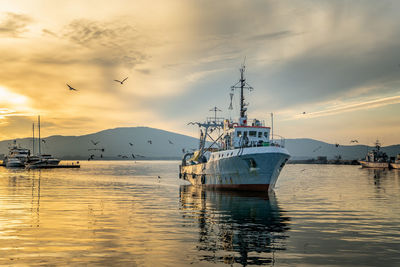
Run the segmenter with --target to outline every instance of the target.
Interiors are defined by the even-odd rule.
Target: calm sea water
[[[400,266],[400,170],[382,171],[363,169],[357,166],[303,165],[286,165],[279,179],[274,195],[205,191],[188,186],[177,178],[179,162],[171,161],[120,161],[83,162],[80,169],[30,170],[11,170],[0,167],[0,265],[60,265],[185,266],[236,265],[305,266],[314,265],[337,266]]]

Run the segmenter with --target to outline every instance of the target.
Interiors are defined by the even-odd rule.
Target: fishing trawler
[[[244,76],[246,66],[242,65],[240,69],[240,79],[232,88],[230,109],[232,109],[232,101],[235,89],[240,89],[240,116],[237,122],[230,120],[216,117],[217,108],[213,118],[207,118],[204,123],[197,122],[191,123],[199,126],[200,132],[199,149],[193,152],[186,153],[183,158],[180,167],[180,178],[188,181],[194,185],[199,185],[216,189],[227,189],[257,191],[267,191],[273,189],[280,173],[282,169],[290,157],[289,153],[284,147],[284,139],[274,140],[273,132],[270,127],[266,127],[262,121],[255,119],[249,121],[247,115],[247,103],[245,103],[244,92],[245,89],[252,90],[253,88],[248,85]]]
[[[372,150],[367,153],[365,160],[360,160],[359,162],[363,168],[389,168],[389,164],[388,157],[386,153],[380,150],[381,146],[380,142],[377,140],[375,144],[375,149]]]

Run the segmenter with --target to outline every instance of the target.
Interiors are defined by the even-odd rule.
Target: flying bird
[[[150,144],[152,144],[152,140],[150,140],[146,141]]]
[[[303,115],[307,113],[306,112],[302,112]]]
[[[96,142],[92,140],[89,141],[91,141],[93,145],[97,145],[100,141],[96,141]]]
[[[133,143],[129,142],[129,145],[132,146],[133,146]]]
[[[172,141],[168,140],[169,144],[174,144]]]
[[[358,143],[358,140],[351,140],[350,143]]]
[[[161,178],[162,177],[158,176],[158,182],[160,182]]]
[[[119,80],[113,80],[120,83],[121,84],[122,84],[129,78],[127,77],[121,81]]]
[[[135,159],[135,155],[133,153],[131,154],[133,159]]]
[[[46,140],[42,139],[41,141],[44,143],[46,143]]]
[[[339,147],[340,146],[337,142],[335,145],[335,147]]]
[[[68,84],[66,84],[68,87],[70,91],[78,91],[78,90],[72,87]]]
[[[313,150],[313,152],[319,151],[318,150],[323,147],[320,146]]]
[[[123,159],[127,159],[128,157],[125,155],[122,156]]]

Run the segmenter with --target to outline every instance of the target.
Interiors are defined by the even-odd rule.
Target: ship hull
[[[250,148],[237,149],[221,151],[212,153],[208,162],[185,166],[181,166],[180,174],[183,179],[188,181],[192,184],[214,189],[238,190],[251,191],[267,191],[273,189],[277,180],[281,170],[290,156],[286,149],[279,147],[248,147]]]
[[[14,158],[10,158],[6,160],[5,165],[6,167],[11,168],[15,168],[24,167],[24,163],[20,160]]]
[[[362,168],[389,168],[389,163],[385,162],[375,162],[363,161],[359,161],[360,165],[361,163]]]

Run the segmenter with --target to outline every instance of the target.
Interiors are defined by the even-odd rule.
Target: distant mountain
[[[91,134],[79,136],[52,136],[43,138],[42,147],[42,153],[48,153],[59,158],[66,159],[87,159],[91,154],[95,155],[95,159],[100,159],[101,155],[106,159],[118,159],[125,158],[132,159],[132,153],[138,159],[180,159],[183,154],[182,149],[186,150],[198,147],[198,140],[195,138],[179,134],[157,129],[146,127],[132,127],[128,128],[118,128],[106,130]],[[32,150],[32,138],[24,138],[22,139],[16,139],[17,144]],[[7,154],[9,145],[13,140],[0,141],[0,154]],[[37,141],[36,139],[35,154],[38,150]]]
[[[340,155],[343,159],[347,160],[358,159],[364,158],[367,152],[373,148],[373,146],[359,145],[342,145],[336,146],[336,144],[330,144],[323,142],[311,139],[287,139],[285,142],[286,147],[291,155],[291,159],[306,159],[315,158],[319,156],[325,156],[329,159],[334,159],[335,157]],[[390,156],[394,156],[400,153],[400,145],[391,145],[393,146],[382,147],[382,151],[386,152]]]
[[[158,129],[146,127],[129,127],[125,128],[118,128],[106,130],[91,134],[79,136],[52,136],[43,138],[42,149],[42,153],[48,153],[62,159],[87,159],[91,154],[95,155],[95,159],[100,159],[101,154],[104,159],[120,159],[124,158],[131,159],[133,153],[137,159],[181,159],[183,154],[182,150],[194,149],[198,147],[198,139],[191,137]],[[368,150],[373,148],[362,145],[354,145],[354,146],[330,144],[312,139],[287,139],[285,143],[286,147],[291,155],[291,159],[306,159],[315,158],[319,156],[325,156],[329,159],[332,159],[339,155],[344,159],[359,159],[364,158]],[[394,156],[400,153],[400,145],[394,145],[381,148],[390,156]],[[32,150],[32,138],[24,138],[22,139],[17,139],[17,144]],[[13,140],[0,141],[0,154],[7,154],[9,145]],[[35,151],[38,152],[36,140],[36,146]]]

